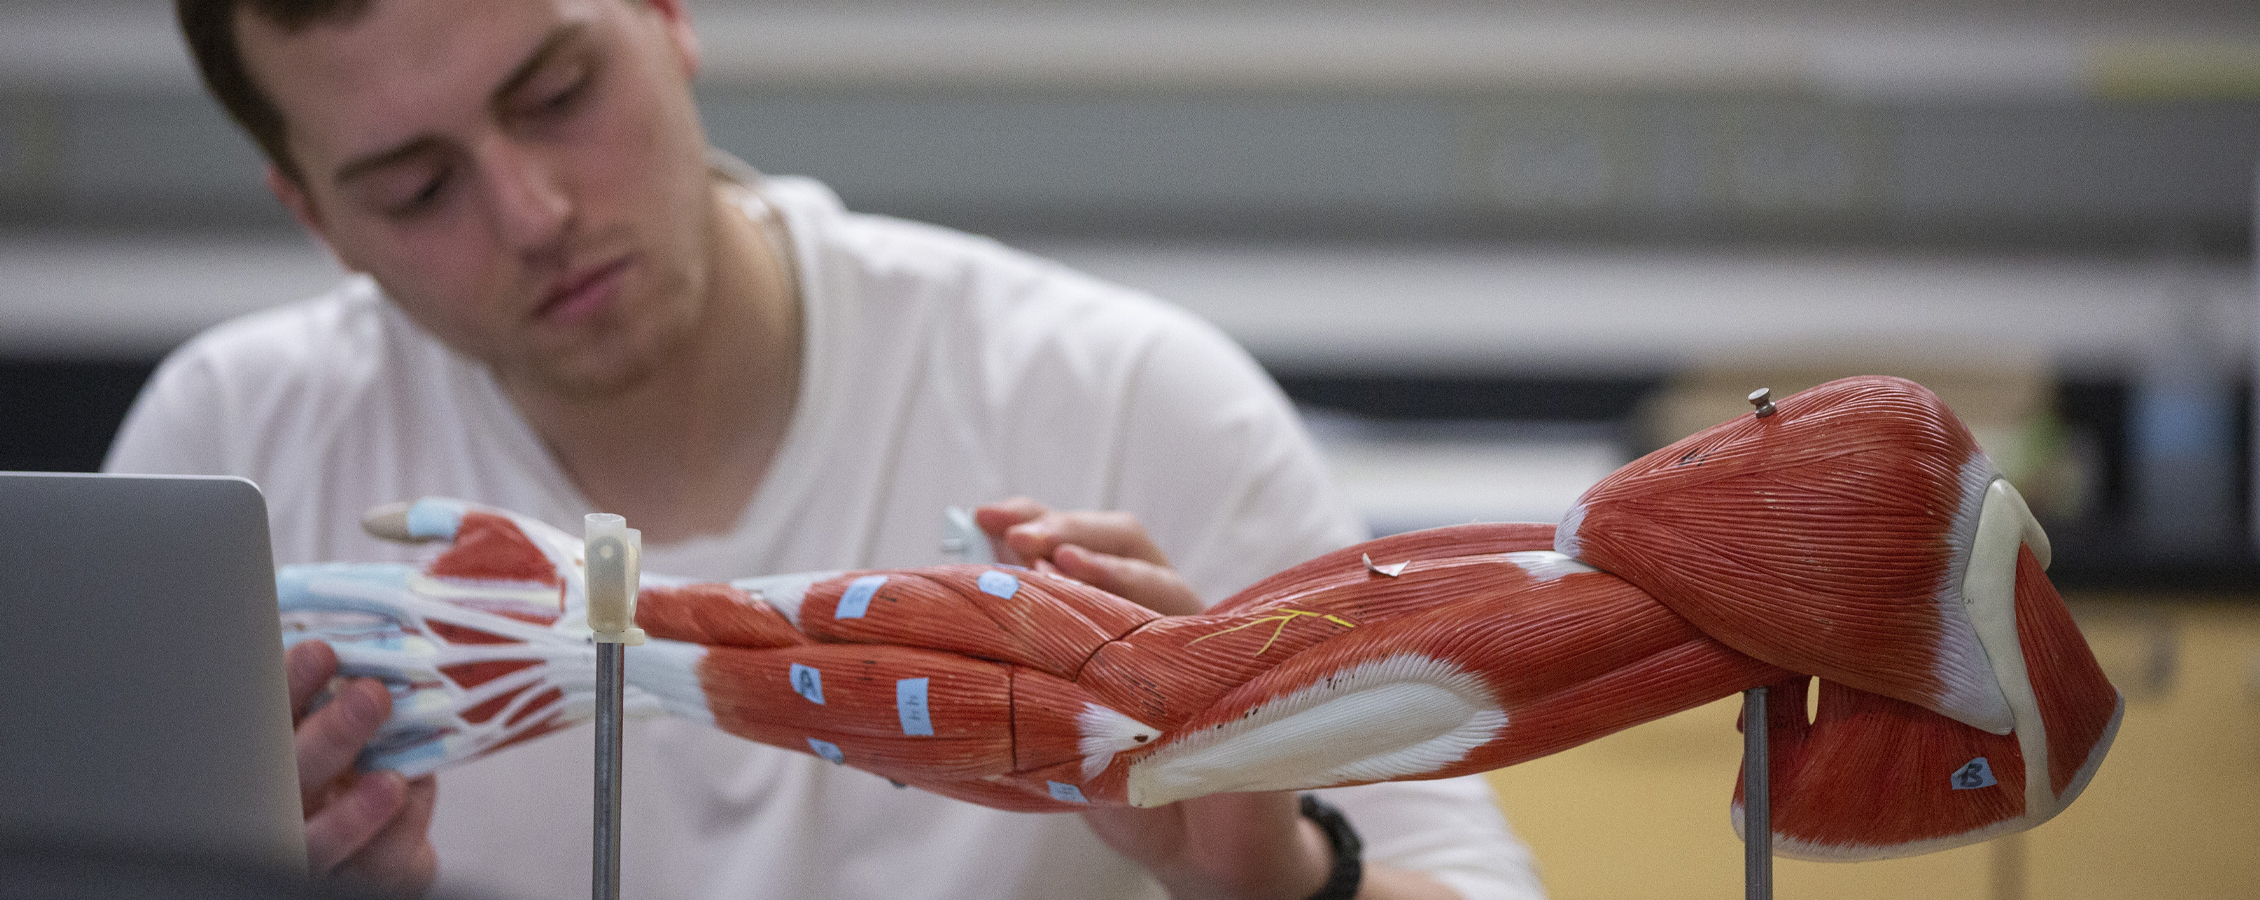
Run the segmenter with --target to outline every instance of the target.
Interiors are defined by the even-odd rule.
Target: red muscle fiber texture
[[[677,587],[644,587],[638,593],[635,616],[639,626],[656,636],[702,644],[753,648],[776,647],[809,643],[809,639],[778,611],[742,590],[723,584],[704,583]]]
[[[1791,852],[1807,847],[1833,849],[1836,857],[1851,859],[1906,855],[1909,845],[1967,834],[2016,819],[2024,813],[2024,765],[2016,736],[1994,736],[1917,706],[1822,680],[1815,720],[1806,723],[1807,677],[1778,682],[1769,693],[1769,743],[1772,759],[1774,832]],[[1981,757],[1986,760],[1998,786],[1956,789],[1952,776]],[[1743,788],[1738,780],[1734,799],[1739,822]]]
[[[2051,751],[2049,766],[2051,792],[2062,797],[2082,770],[2092,773],[2090,753],[2100,753],[2119,710],[2119,699],[2030,548],[2020,550],[2017,566],[2016,599],[2018,632]]]
[[[507,581],[523,581],[555,586],[563,584],[553,564],[538,548],[524,538],[515,524],[505,517],[485,512],[472,511],[465,514],[458,527],[451,551],[435,560],[428,570],[435,576]]]
[[[1328,554],[1267,578],[1197,616],[1162,616],[1085,585],[1030,570],[976,565],[845,573],[808,587],[791,622],[757,595],[725,585],[644,588],[637,620],[653,637],[702,645],[695,673],[717,727],[752,740],[814,754],[953,797],[1010,810],[1059,811],[1224,790],[1296,788],[1479,772],[1535,758],[1756,686],[1771,685],[1776,837],[1787,854],[1846,860],[1926,852],[2030,827],[2052,815],[2091,777],[2116,727],[2119,703],[2028,545],[2015,552],[2014,647],[1983,648],[1962,590],[1992,470],[1961,423],[1924,388],[1894,378],[1857,378],[1823,385],[1650,454],[1595,485],[1563,525],[1477,524],[1396,535]],[[451,576],[530,580],[532,545],[510,528],[465,516],[467,534],[441,562]],[[2026,791],[2029,752],[2048,782],[2043,792]],[[869,595],[842,617],[842,599],[860,582]],[[1808,721],[1804,695],[1817,682],[1817,713]],[[1993,656],[2021,653],[2023,673]]]
[[[1584,561],[1627,579],[1730,647],[1794,670],[1938,710],[1949,677],[1982,678],[1983,661],[1949,655],[1939,616],[1911,614],[1908,607],[1936,594],[1947,582],[1964,490],[1963,468],[1980,455],[1966,428],[1929,392],[1899,379],[1861,378],[1833,382],[1780,401],[1771,417],[1744,416],[1653,453],[1605,478],[1580,499],[1574,554]]]

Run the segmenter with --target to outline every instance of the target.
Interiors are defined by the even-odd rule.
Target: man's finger
[[[1011,526],[1003,531],[1003,542],[1021,559],[1047,558],[1061,545],[1074,544],[1100,552],[1167,566],[1167,559],[1132,513],[1111,511],[1054,512]]]
[[[1030,560],[1041,558],[1041,554],[1025,557],[1016,553],[1008,543],[1007,534],[1009,529],[1044,516],[1049,510],[1042,504],[1028,497],[1015,497],[1006,500],[977,507],[974,512],[976,525],[989,537],[993,552],[999,562],[1012,565],[1028,565]]]
[[[305,714],[307,705],[319,689],[336,674],[338,663],[334,650],[322,641],[305,641],[290,648],[285,657],[287,680],[293,719],[297,720]]]
[[[295,731],[295,746],[303,804],[309,814],[317,812],[323,792],[340,774],[345,772],[390,713],[391,697],[379,682],[359,678],[341,685],[330,703],[302,718]]]
[[[1001,542],[1006,550],[1018,559],[1029,561],[1048,559],[1061,542],[1056,527],[1056,521],[1062,514],[1048,513],[1044,516],[1012,526],[1003,532]]]
[[[402,896],[416,896],[427,890],[436,875],[437,863],[436,852],[429,837],[430,824],[436,804],[436,778],[426,775],[406,782],[406,791],[399,809],[384,826],[355,853],[336,868],[333,874],[349,876]]]
[[[310,874],[326,877],[342,863],[368,845],[375,836],[386,829],[405,803],[408,790],[406,781],[398,772],[380,771],[357,776],[349,787],[306,821],[306,839]]]
[[[1143,560],[1096,552],[1074,544],[1062,544],[1050,557],[1060,573],[1164,614],[1187,615],[1199,613],[1205,606],[1188,584],[1172,570]]]

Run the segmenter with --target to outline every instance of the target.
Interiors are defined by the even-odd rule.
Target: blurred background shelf
[[[706,49],[701,95],[713,141],[768,169],[822,176],[858,208],[897,212],[986,232],[1661,241],[1861,241],[1924,245],[2082,248],[2100,241],[2242,253],[2260,128],[2260,16],[2246,5],[2205,2],[1917,2],[1843,9],[1773,0],[1358,4],[1323,0],[816,2],[809,0],[711,0],[693,4]],[[161,5],[125,0],[18,0],[0,16],[0,221],[99,228],[285,226],[258,183],[256,158],[199,93]]]
[[[1636,455],[1746,410],[1742,397],[1760,385],[1784,394],[1845,374],[1876,373],[1910,376],[1941,392],[2029,497],[2064,547],[2059,578],[2073,586],[2225,587],[2258,583],[2245,523],[2252,496],[2249,365],[2255,289],[2243,260],[2185,255],[2131,256],[1745,245],[1715,248],[1144,237],[1135,241],[1029,236],[1021,246],[1188,306],[1248,346],[1310,415],[1314,431],[1376,531],[1389,532],[1478,519],[1554,521],[1586,486]],[[17,426],[0,435],[0,468],[91,469],[141,380],[164,351],[205,325],[324,289],[338,273],[317,245],[288,231],[68,232],[0,232],[0,413]],[[2144,406],[2196,406],[2192,455],[2159,445]],[[2211,485],[2194,497],[2167,494],[2162,534],[2144,486]]]

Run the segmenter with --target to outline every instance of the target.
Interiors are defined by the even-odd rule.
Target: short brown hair
[[[257,85],[244,62],[234,29],[238,9],[247,8],[287,33],[294,33],[316,24],[351,21],[363,13],[371,0],[175,0],[176,17],[205,85],[280,171],[303,185],[303,176],[288,152],[287,125],[279,108]]]

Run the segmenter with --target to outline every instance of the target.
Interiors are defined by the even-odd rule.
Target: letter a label
[[[811,702],[821,705],[825,703],[822,687],[820,671],[816,668],[797,663],[790,665],[790,682],[794,691]]]

